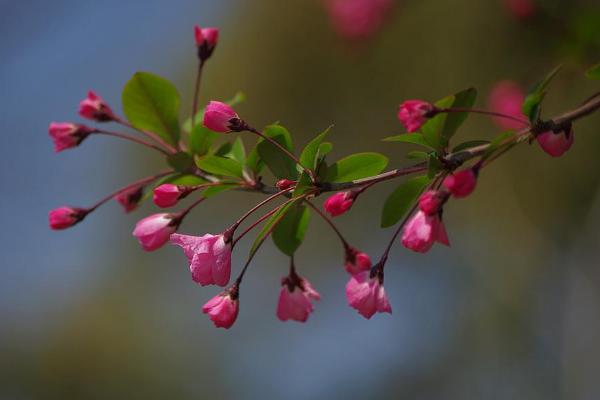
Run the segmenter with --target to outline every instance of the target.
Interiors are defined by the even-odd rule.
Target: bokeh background
[[[279,120],[291,130],[298,147],[333,122],[334,157],[368,149],[389,155],[392,166],[404,166],[409,145],[381,143],[380,138],[403,132],[395,116],[398,103],[407,98],[437,99],[471,85],[480,89],[479,107],[495,82],[509,77],[527,87],[560,62],[565,68],[553,84],[544,109],[549,115],[572,107],[599,89],[597,83],[583,79],[584,68],[600,60],[600,9],[596,0],[539,0],[533,17],[517,18],[502,0],[395,0],[382,25],[370,37],[352,41],[337,33],[320,0],[186,1],[0,1],[0,114],[4,152],[0,160],[0,218],[0,399],[138,399],[190,398],[245,399],[596,399],[600,397],[600,157],[600,114],[577,122],[575,147],[562,158],[552,159],[535,146],[518,148],[483,172],[477,191],[468,200],[451,202],[444,213],[453,247],[436,247],[424,257],[395,246],[386,270],[386,287],[395,313],[365,320],[346,305],[341,250],[335,238],[316,216],[297,258],[298,268],[323,295],[307,324],[280,323],[274,315],[280,280],[288,264],[270,242],[255,260],[242,289],[241,314],[230,331],[216,330],[199,309],[219,289],[194,285],[180,250],[168,247],[151,254],[142,252],[130,233],[136,221],[153,210],[151,203],[127,216],[114,201],[71,230],[52,233],[47,226],[47,211],[62,204],[88,205],[105,194],[160,167],[161,159],[132,145],[101,137],[88,139],[79,149],[55,155],[46,131],[49,121],[76,120],[77,103],[91,87],[118,110],[122,86],[136,70],[151,71],[172,79],[180,89],[186,107],[190,104],[195,66],[192,25],[220,26],[222,39],[205,72],[202,99],[227,99],[241,88],[249,99],[238,110],[256,126]],[[378,229],[381,205],[396,183],[390,182],[368,192],[339,223],[353,243],[377,257],[392,231]],[[254,194],[228,193],[196,210],[180,229],[187,233],[219,232],[261,197]],[[485,118],[472,117],[460,134],[463,139],[491,138],[500,130]],[[234,270],[243,262],[248,242],[235,252]]]

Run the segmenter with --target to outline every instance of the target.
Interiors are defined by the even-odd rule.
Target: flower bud
[[[305,322],[313,311],[312,300],[320,300],[320,295],[312,286],[309,281],[299,276],[294,271],[290,275],[282,279],[282,286],[277,307],[277,316],[280,321],[294,320],[300,322]]]
[[[55,152],[60,152],[60,151],[78,146],[88,135],[95,130],[84,125],[67,122],[60,123],[56,122],[51,122],[49,126],[49,134],[54,142]]]
[[[297,182],[293,180],[285,179],[281,179],[276,183],[276,187],[280,190],[284,190],[288,189],[296,184]]]
[[[537,135],[536,139],[541,148],[548,154],[553,157],[561,157],[566,151],[570,149],[574,141],[574,134],[571,126],[568,130],[559,132],[547,131]]]
[[[170,235],[176,231],[180,222],[174,214],[161,213],[151,215],[139,221],[134,229],[133,234],[138,240],[144,250],[149,251],[155,250],[163,246],[169,239]]]
[[[429,190],[421,195],[419,199],[419,207],[422,211],[428,215],[436,214],[440,212],[444,203],[448,200],[448,193],[444,191],[433,190]]]
[[[521,87],[515,82],[507,80],[496,82],[489,95],[488,104],[491,111],[526,120],[528,119],[522,112],[522,105],[525,98],[525,93]],[[519,129],[524,127],[524,124],[514,120],[498,116],[493,116],[492,121],[502,129]]]
[[[436,241],[449,246],[449,243],[445,227],[438,214],[430,215],[425,214],[423,211],[419,210],[407,223],[404,228],[402,236],[402,244],[407,248],[417,252],[424,253],[430,249]]]
[[[49,225],[51,229],[56,230],[61,230],[66,229],[76,224],[82,220],[87,215],[89,211],[87,209],[64,206],[53,210],[49,212]]]
[[[381,313],[386,312],[391,314],[392,310],[383,285],[383,277],[381,272],[373,274],[369,271],[364,271],[352,276],[346,286],[346,295],[349,305],[358,311],[357,312],[369,320],[376,312]]]
[[[80,102],[79,109],[79,115],[84,118],[97,121],[98,122],[104,122],[114,120],[115,116],[112,111],[110,107],[105,103],[103,99],[90,89],[86,98]]]
[[[398,118],[406,128],[408,132],[413,132],[418,131],[425,122],[430,118],[436,108],[430,103],[420,100],[407,100],[399,106]]]
[[[198,49],[198,56],[202,62],[209,58],[212,54],[218,42],[219,30],[218,28],[201,28],[198,26],[194,26],[194,33],[196,45]]]
[[[534,16],[536,12],[536,6],[534,0],[504,0],[504,3],[507,10],[515,19],[523,21],[528,19]]]
[[[244,126],[243,122],[232,108],[225,103],[214,101],[210,101],[205,110],[203,122],[205,127],[216,132],[225,133],[233,131],[239,131],[243,130]]]
[[[341,215],[348,211],[351,208],[354,201],[354,195],[349,191],[336,193],[328,198],[324,203],[324,209],[333,217]]]
[[[473,168],[469,168],[451,174],[446,177],[443,182],[443,186],[456,198],[463,198],[469,196],[475,189],[477,182],[477,171]]]
[[[324,0],[333,27],[338,35],[347,40],[361,40],[368,39],[380,30],[393,4],[393,0]]]
[[[153,202],[159,207],[163,208],[167,208],[175,205],[179,200],[189,193],[186,188],[178,185],[170,184],[162,184],[154,189],[153,196]]]
[[[237,286],[233,286],[233,287],[223,292],[209,300],[202,308],[203,313],[207,314],[216,327],[228,329],[233,325],[237,317],[239,309],[239,300],[237,292]]]
[[[115,198],[123,207],[126,213],[128,213],[134,210],[138,207],[139,203],[142,198],[144,190],[144,186],[135,186],[116,195]]]
[[[345,267],[346,271],[352,275],[371,269],[372,264],[371,260],[368,254],[360,251],[353,247],[349,247],[346,249],[345,260]]]

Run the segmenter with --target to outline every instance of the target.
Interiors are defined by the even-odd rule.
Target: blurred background
[[[396,245],[386,269],[386,286],[394,315],[377,315],[368,322],[346,305],[341,247],[326,226],[314,216],[306,241],[296,257],[299,271],[323,294],[307,324],[281,323],[274,317],[280,277],[287,272],[288,262],[269,241],[256,258],[242,289],[240,317],[231,331],[216,330],[200,309],[219,289],[198,287],[191,281],[183,253],[170,245],[155,253],[143,253],[130,233],[136,221],[154,209],[150,203],[129,216],[113,201],[72,229],[53,233],[47,226],[47,211],[63,204],[87,206],[109,192],[160,167],[162,159],[130,144],[93,136],[78,149],[54,155],[47,131],[48,122],[77,120],[77,104],[91,88],[120,110],[120,89],[136,70],[150,71],[172,79],[180,89],[184,111],[190,106],[196,62],[192,31],[193,24],[221,27],[221,40],[205,71],[201,101],[229,98],[239,89],[249,98],[238,111],[256,126],[279,121],[291,130],[298,148],[333,122],[334,158],[358,151],[379,151],[390,157],[390,167],[406,165],[410,145],[382,143],[380,138],[404,132],[396,118],[397,105],[408,97],[435,100],[472,85],[480,90],[479,107],[486,107],[486,96],[497,81],[510,78],[527,88],[560,62],[565,67],[551,87],[544,109],[547,117],[575,106],[598,89],[598,84],[583,77],[583,70],[600,60],[600,6],[596,0],[505,1],[501,0],[370,0],[378,6],[346,11],[319,0],[249,0],[87,1],[0,1],[0,114],[4,147],[0,171],[3,195],[0,199],[0,391],[0,399],[162,399],[166,398],[269,399],[600,399],[600,157],[600,114],[576,123],[576,144],[563,158],[551,159],[536,146],[521,146],[484,171],[477,190],[468,200],[449,203],[444,216],[453,247],[436,247],[426,255],[416,255]],[[336,220],[353,244],[377,257],[393,231],[378,229],[382,202],[397,183],[388,182],[362,196],[350,214]],[[226,193],[217,201],[205,201],[181,227],[183,233],[219,232],[261,197],[254,194]],[[501,130],[484,117],[472,116],[456,139],[491,138]],[[243,262],[250,243],[245,243],[234,253],[234,274]]]

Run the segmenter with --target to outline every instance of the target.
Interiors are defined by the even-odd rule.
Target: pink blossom
[[[376,273],[373,277],[370,271],[364,271],[352,276],[346,286],[346,295],[349,305],[353,308],[357,310],[359,314],[369,319],[377,312],[381,313],[386,312],[391,314],[392,310],[384,289],[382,275]]]
[[[516,82],[505,80],[496,83],[489,94],[488,101],[488,105],[491,111],[527,120],[527,117],[522,113],[521,108],[525,97],[525,93],[521,87]],[[522,123],[507,118],[499,117],[492,117],[492,119],[501,129],[520,129],[526,126]]]
[[[537,135],[537,141],[541,148],[548,154],[553,157],[559,157],[571,148],[574,141],[574,135],[573,130],[571,127],[567,132],[563,131],[556,133],[552,131],[547,131]]]
[[[520,20],[524,20],[528,19],[533,16],[536,12],[536,6],[534,0],[504,0],[505,7],[514,18]]]
[[[447,234],[443,223],[438,214],[430,215],[425,214],[423,211],[419,210],[407,223],[404,228],[402,236],[402,243],[405,247],[417,252],[424,253],[430,249],[436,241],[445,245],[449,245]]]
[[[79,109],[79,115],[84,118],[97,121],[98,122],[104,122],[114,120],[115,116],[110,108],[104,101],[101,97],[97,95],[94,91],[90,90],[86,98],[80,102]]]
[[[137,208],[142,197],[143,196],[144,186],[136,186],[121,192],[114,197],[123,207],[126,213],[129,213]]]
[[[217,235],[206,234],[200,237],[177,234],[171,235],[171,243],[180,246],[183,250],[190,263],[189,267],[194,281],[203,286],[213,284],[224,286],[229,282],[231,271],[231,242],[226,240],[223,234]]]
[[[133,234],[142,246],[144,250],[149,251],[155,250],[163,246],[168,241],[171,234],[176,231],[180,222],[176,216],[172,214],[162,213],[151,215],[139,221],[134,229]]]
[[[202,308],[203,313],[208,314],[209,317],[213,322],[216,327],[228,329],[233,325],[237,317],[239,309],[239,301],[237,293],[237,287],[233,288],[223,292],[209,300]]]
[[[61,230],[66,229],[76,224],[82,220],[86,216],[89,211],[82,208],[77,208],[64,206],[53,210],[49,211],[49,225],[51,229],[56,230]]]
[[[443,180],[443,185],[455,198],[463,198],[469,196],[475,189],[477,182],[477,172],[472,168],[467,168],[449,175]]]
[[[434,110],[434,106],[427,102],[420,100],[408,100],[399,105],[398,118],[406,128],[408,132],[413,132],[418,131],[421,127],[428,119]]]
[[[419,199],[419,207],[422,211],[428,215],[435,214],[439,213],[443,205],[446,201],[448,197],[448,193],[443,191],[433,190],[429,190],[422,194]]]
[[[369,255],[365,253],[360,251],[353,247],[349,247],[346,249],[345,260],[345,268],[347,272],[353,275],[370,269],[372,265]]]
[[[325,5],[329,15],[332,24],[337,33],[342,37],[350,40],[367,39],[379,30],[383,24],[388,13],[392,5],[392,0],[325,0]]]
[[[153,196],[153,202],[159,207],[163,208],[167,208],[173,206],[177,204],[178,200],[185,196],[187,192],[184,187],[172,184],[162,184],[154,189]]]
[[[198,48],[198,56],[202,62],[209,58],[212,54],[217,44],[218,40],[219,33],[219,29],[210,27],[208,28],[201,28],[195,25],[194,30],[195,41]]]
[[[216,132],[227,133],[238,129],[240,121],[239,117],[235,111],[231,107],[224,103],[215,101],[210,101],[205,111],[203,120],[204,126]]]
[[[95,130],[84,125],[67,122],[60,123],[56,122],[51,122],[49,126],[49,133],[55,145],[55,152],[60,152],[60,151],[78,146],[88,135]]]
[[[352,207],[354,200],[354,195],[349,191],[335,193],[324,202],[324,209],[333,217],[341,215],[348,211]]]
[[[312,286],[308,280],[300,277],[293,272],[291,275],[283,278],[277,309],[277,317],[282,321],[293,320],[305,323],[313,309],[312,300],[320,300],[320,295]]]

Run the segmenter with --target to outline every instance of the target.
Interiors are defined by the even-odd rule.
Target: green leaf
[[[600,80],[600,63],[598,64],[597,64],[588,69],[585,74],[587,78],[595,80]]]
[[[383,141],[392,142],[399,142],[416,144],[422,146],[433,149],[433,148],[421,133],[406,133],[402,134],[389,137],[383,139]]]
[[[320,159],[321,159],[333,150],[333,144],[330,142],[324,142],[319,146],[317,158]]]
[[[245,101],[247,96],[242,92],[237,92],[233,98],[224,102],[227,104],[232,107],[233,107]],[[196,121],[196,126],[202,126],[204,114],[205,109],[200,109],[196,114],[195,123]],[[192,119],[188,118],[183,125],[183,129],[189,132],[192,131]]]
[[[271,231],[274,225],[278,223],[280,219],[284,217],[287,212],[298,200],[287,203],[280,207],[272,216],[268,218],[263,227],[255,239],[252,245],[249,254],[250,258],[257,250],[259,246],[264,239]]]
[[[178,153],[167,155],[167,163],[177,171],[179,172],[183,172],[187,170],[194,165],[194,161],[192,156],[188,153],[184,152],[176,152]]]
[[[242,139],[238,136],[233,143],[229,152],[224,156],[237,161],[241,164],[245,164],[246,160],[246,154],[244,145]]]
[[[205,156],[203,157],[196,158],[196,165],[201,169],[209,173],[224,176],[242,178],[242,165],[237,161],[229,158],[214,156]]]
[[[136,72],[125,86],[122,95],[123,110],[127,118],[132,125],[139,129],[154,132],[169,144],[176,146],[179,140],[180,133],[179,128],[179,117],[180,97],[174,85],[164,78],[145,72]]]
[[[257,175],[260,174],[265,165],[258,153],[256,145],[250,152],[247,157],[246,164],[246,165],[250,171],[255,172],[253,173]]]
[[[429,157],[429,153],[422,151],[412,151],[408,153],[407,153],[406,157],[410,159],[417,160],[427,160]]]
[[[317,166],[318,157],[320,146],[332,127],[332,125],[312,140],[308,144],[303,150],[299,158],[301,165],[307,168],[314,170]]]
[[[525,99],[522,106],[522,113],[527,116],[532,123],[536,122],[539,117],[541,104],[545,96],[547,87],[563,66],[559,65],[550,72],[545,78],[533,85]]]
[[[426,176],[418,176],[410,179],[400,185],[390,194],[385,202],[381,218],[381,226],[385,228],[395,225],[408,211],[418,198],[423,191],[432,180]]]
[[[222,144],[214,151],[213,155],[215,156],[222,157],[226,157],[231,152],[232,148],[232,143],[228,142],[226,142]]]
[[[428,171],[427,175],[430,179],[434,177],[444,166],[440,160],[438,159],[438,155],[434,153],[429,155],[428,166]]]
[[[224,191],[239,187],[239,185],[235,184],[231,184],[226,183],[216,186],[211,186],[207,188],[203,191],[202,195],[206,198],[212,197]]]
[[[219,137],[219,133],[210,130],[206,128],[201,124],[197,124],[190,134],[189,141],[189,146],[192,153],[201,156],[207,154],[215,140]]]
[[[442,145],[443,143],[445,148],[448,144],[451,138],[468,117],[469,113],[465,112],[454,112],[448,113],[442,132]],[[454,100],[451,107],[454,108],[472,108],[475,103],[477,95],[477,90],[473,88],[469,88],[459,92],[454,95]]]
[[[295,162],[279,148],[266,140],[260,139],[257,145],[257,150],[258,154],[276,178],[280,179],[285,178],[295,180],[298,174]],[[266,127],[262,134],[281,144],[284,148],[293,153],[293,149],[291,136],[287,129],[280,125],[275,124]]]
[[[471,141],[467,141],[460,144],[456,146],[452,149],[453,154],[454,153],[467,149],[485,144],[487,144],[491,142],[487,140],[473,140]]]
[[[364,152],[351,155],[339,160],[328,168],[326,179],[327,182],[335,183],[336,182],[347,182],[372,176],[378,174],[385,169],[388,163],[388,158],[378,153],[370,152]]]
[[[446,113],[440,113],[427,121],[421,128],[421,132],[427,143],[434,149],[439,152],[442,152],[447,145],[445,138],[443,137],[444,127],[448,114]],[[449,96],[435,103],[436,106],[440,108],[447,108],[451,107],[455,100],[454,96]]]
[[[299,204],[295,204],[282,218],[280,222],[275,227],[272,233],[272,238],[277,247],[285,254],[289,256],[292,256],[301,244],[304,239],[305,235],[310,219],[310,211],[306,206]]]

